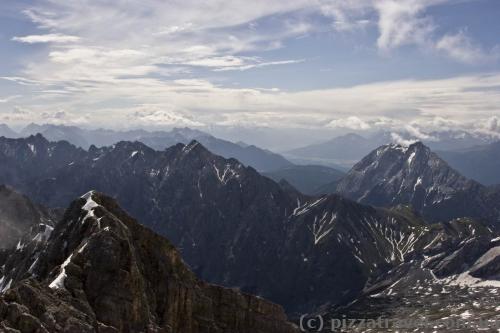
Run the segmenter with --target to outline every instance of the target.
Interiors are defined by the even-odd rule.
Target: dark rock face
[[[0,298],[0,330],[15,329],[24,332],[182,332],[190,333],[207,332],[297,332],[293,325],[288,323],[281,307],[259,298],[202,282],[186,267],[177,251],[168,241],[139,224],[120,209],[114,200],[99,194],[92,192],[71,204],[62,221],[58,223],[33,265],[33,277],[27,280],[16,281]]]
[[[0,185],[0,250],[9,248],[16,245],[24,234],[32,227],[39,224],[47,224],[51,225],[54,217],[54,213],[38,205],[33,204],[28,198],[3,185]]]
[[[359,202],[379,206],[392,206],[400,204],[410,205],[429,219],[445,221],[460,217],[470,217],[484,219],[494,222],[498,221],[500,216],[498,203],[494,202],[487,193],[485,187],[464,177],[450,167],[442,160],[421,143],[416,143],[407,147],[396,145],[383,146],[372,152],[356,165],[337,186],[337,192]]]

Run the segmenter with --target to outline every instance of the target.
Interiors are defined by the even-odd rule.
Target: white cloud
[[[411,139],[407,139],[403,138],[400,134],[396,133],[392,132],[394,133],[391,133],[391,137],[393,142],[402,146],[409,146],[417,142],[417,140]]]
[[[234,85],[224,85],[224,72],[248,70],[270,66],[291,65],[304,61],[300,59],[267,59],[254,56],[255,52],[281,48],[287,40],[323,30],[310,20],[318,13],[332,19],[327,23],[339,31],[353,31],[369,24],[379,28],[378,47],[385,51],[408,44],[439,49],[455,58],[470,59],[475,56],[464,56],[456,50],[461,41],[456,38],[437,36],[434,28],[436,24],[427,12],[430,7],[451,2],[447,0],[350,0],[230,1],[214,0],[201,2],[194,0],[164,2],[156,0],[110,2],[89,0],[73,1],[38,0],[26,13],[42,30],[51,34],[16,37],[21,42],[48,42],[46,53],[41,52],[29,60],[21,73],[3,79],[22,85],[26,96],[20,104],[33,110],[31,116],[38,120],[46,110],[62,110],[66,120],[85,121],[92,119],[97,123],[110,126],[127,125],[133,120],[148,126],[167,126],[172,125],[201,126],[205,124],[321,128],[327,126],[365,130],[385,125],[392,128],[409,124],[421,131],[419,124],[441,117],[470,127],[471,119],[485,121],[499,112],[500,98],[500,73],[487,76],[475,75],[438,80],[379,82],[342,88],[296,91],[254,88],[238,88]],[[217,81],[201,77],[200,68],[217,72]],[[149,108],[137,110],[135,106],[147,104]],[[268,20],[271,15],[273,24],[259,20]]]
[[[7,103],[11,101],[20,97],[22,96],[19,95],[12,95],[14,96],[9,96],[4,98],[0,98],[0,103]]]
[[[425,10],[430,6],[442,3],[445,1],[435,0],[381,0],[374,3],[378,12],[379,18],[378,25],[380,34],[377,43],[378,47],[383,50],[388,50],[402,45],[413,44],[422,45],[428,43],[431,34],[434,29],[434,24],[431,18],[424,15]]]
[[[80,40],[80,38],[76,36],[65,35],[61,34],[47,34],[45,35],[32,35],[21,37],[13,37],[12,40],[24,43],[32,44],[39,43],[69,43],[76,42]]]
[[[327,127],[338,128],[343,128],[355,130],[366,130],[371,128],[371,126],[366,122],[355,116],[351,116],[349,117],[340,119],[332,120],[329,124],[328,122]]]
[[[436,141],[438,139],[433,137],[433,136],[429,134],[424,132],[420,127],[419,129],[419,124],[420,123],[416,122],[415,123],[410,125],[406,125],[403,127],[406,132],[413,138],[420,140],[432,141]]]
[[[436,47],[439,50],[443,51],[452,58],[460,62],[472,64],[482,63],[498,59],[499,53],[495,51],[491,52],[487,52],[477,45],[474,42],[463,30],[456,34],[448,34],[444,36],[437,42]]]
[[[261,62],[257,62],[244,64],[237,66],[229,66],[221,67],[215,70],[216,71],[225,71],[236,70],[243,71],[256,68],[261,68],[270,66],[287,65],[301,63],[305,61],[304,59],[299,59],[297,60],[285,60],[279,61]]]
[[[132,122],[133,126],[140,125],[151,127],[170,127],[179,126],[196,127],[205,126],[205,124],[199,122],[185,115],[181,112],[170,109],[160,108],[156,106],[151,106],[145,105],[136,108],[128,113],[128,119]]]
[[[500,118],[496,116],[495,116],[488,119],[486,124],[486,128],[491,131],[500,133]]]

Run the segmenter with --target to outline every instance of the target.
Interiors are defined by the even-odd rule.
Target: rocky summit
[[[407,147],[396,144],[386,145],[374,150],[353,167],[337,186],[337,193],[362,203],[379,206],[391,207],[400,204],[409,205],[428,219],[432,221],[448,221],[453,218],[468,217],[482,219],[494,224],[500,221],[500,207],[489,189],[478,183],[468,179],[452,168],[422,143],[418,142]]]
[[[28,243],[34,240],[29,238],[21,242],[21,248],[12,249],[19,259],[29,260],[31,264],[9,280],[9,285],[0,296],[0,331],[29,333],[40,332],[135,332],[196,333],[200,332],[279,333],[298,332],[294,325],[289,324],[281,307],[260,298],[206,283],[200,280],[188,269],[172,244],[162,237],[142,226],[124,212],[114,200],[95,192],[90,192],[72,203],[65,213],[63,218],[49,233],[49,237],[37,239],[39,246],[30,247]]]

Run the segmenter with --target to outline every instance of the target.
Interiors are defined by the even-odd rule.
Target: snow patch
[[[60,274],[50,283],[49,288],[54,289],[59,289],[64,288],[64,284],[65,280],[67,277],[66,270],[65,270],[67,266],[71,261],[73,254],[71,254],[60,267]]]
[[[409,166],[410,164],[410,167],[415,157],[416,153],[417,152],[412,152],[409,157],[407,161],[408,163]]]
[[[36,154],[36,149],[34,145],[32,144],[28,144],[29,149],[30,149],[33,154]]]

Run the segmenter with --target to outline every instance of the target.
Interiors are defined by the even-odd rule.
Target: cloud
[[[129,126],[134,121],[145,126],[172,125],[201,126],[211,124],[230,126],[268,126],[285,127],[373,129],[383,125],[393,128],[410,124],[425,135],[420,124],[432,122],[438,117],[455,120],[458,124],[472,128],[472,119],[484,122],[499,112],[500,98],[500,74],[463,76],[438,80],[405,80],[363,84],[339,88],[290,91],[276,89],[240,88],[230,80],[229,71],[242,71],[273,66],[294,65],[305,60],[289,57],[268,59],[266,51],[284,47],[287,41],[311,34],[326,31],[351,32],[369,25],[378,29],[377,47],[384,52],[408,44],[435,49],[457,59],[457,54],[449,51],[464,43],[460,39],[438,35],[437,25],[429,13],[430,7],[452,3],[448,0],[351,0],[229,1],[215,0],[200,2],[195,0],[175,1],[60,1],[38,0],[24,12],[46,34],[16,37],[21,42],[48,42],[47,47],[23,62],[23,71],[2,78],[22,86],[24,99],[18,105],[32,110],[31,116],[38,120],[46,110],[64,110],[66,121],[88,121],[109,126]],[[147,106],[137,110],[137,104]]]
[[[216,69],[214,70],[217,71],[227,71],[234,70],[245,71],[250,69],[267,67],[272,66],[285,65],[296,64],[301,63],[305,61],[305,59],[300,59],[296,60],[284,60],[280,61],[260,62],[253,63],[238,65],[240,66],[227,66]]]
[[[80,38],[76,36],[65,35],[61,34],[47,34],[45,35],[32,35],[21,37],[13,37],[12,40],[24,43],[32,44],[39,43],[71,43],[76,42],[80,40]]]
[[[74,113],[70,114],[63,110],[49,111],[42,109],[31,108],[20,106],[14,106],[10,112],[0,113],[0,121],[8,123],[15,126],[24,125],[27,123],[35,122],[47,124],[61,124],[84,125],[88,124],[86,117]]]
[[[204,126],[206,125],[193,119],[192,119],[181,112],[170,109],[166,109],[155,106],[149,106],[145,105],[139,107],[135,110],[128,113],[128,117],[134,126],[138,124],[141,125],[151,127],[173,127],[178,126],[197,127]]]
[[[332,25],[335,30],[341,32],[350,32],[365,28],[373,22],[369,15],[373,7],[373,2],[365,0],[345,0],[331,1],[325,0],[320,2],[320,10],[324,15],[333,19]]]
[[[461,31],[456,34],[448,34],[442,37],[436,44],[436,48],[446,53],[450,57],[460,62],[471,64],[483,63],[499,59],[500,54],[495,49],[491,52],[487,52],[478,45],[467,35],[465,31]]]
[[[496,116],[495,116],[488,119],[486,125],[486,129],[487,129],[493,132],[499,132],[500,134],[500,118]]]
[[[415,123],[410,125],[406,125],[403,127],[404,129],[410,136],[419,140],[433,141],[437,141],[437,138],[436,138],[429,134],[424,132],[421,128],[418,127],[419,123],[417,122]]]
[[[340,119],[338,119],[334,120],[327,124],[327,127],[336,128],[343,128],[355,130],[366,130],[371,128],[371,126],[366,122],[357,117],[353,116],[349,116],[351,117]]]
[[[4,98],[0,98],[0,103],[7,103],[11,101],[20,97],[22,96],[19,95],[12,95],[14,96],[9,96]]]
[[[424,15],[425,10],[431,6],[442,3],[445,1],[433,0],[380,0],[375,3],[375,7],[378,11],[379,17],[378,25],[380,34],[377,43],[378,47],[382,50],[388,50],[402,45],[413,44],[422,45],[428,42],[430,35],[435,28],[432,19]]]
[[[400,134],[396,133],[392,132],[394,133],[391,133],[391,138],[394,143],[407,147],[413,144],[419,140],[410,139],[407,139],[403,138]]]

